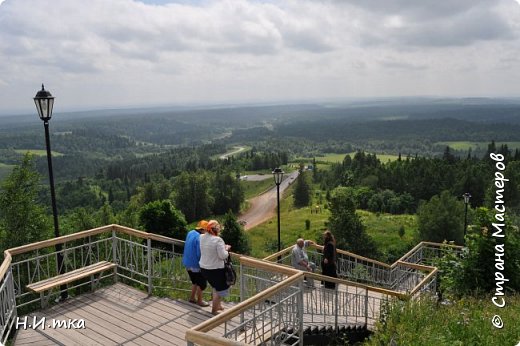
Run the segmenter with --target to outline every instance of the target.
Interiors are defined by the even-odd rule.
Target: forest
[[[330,201],[331,195],[337,187],[347,187],[356,207],[376,213],[415,214],[422,203],[446,191],[459,198],[465,192],[472,193],[471,206],[475,208],[490,205],[492,166],[487,154],[495,152],[504,154],[508,163],[506,173],[510,181],[505,197],[511,210],[517,210],[520,198],[519,183],[520,103],[488,99],[452,100],[411,99],[407,100],[379,100],[341,104],[268,105],[201,108],[116,110],[55,114],[51,122],[51,137],[58,206],[64,230],[70,232],[112,222],[116,222],[133,227],[140,227],[139,214],[148,203],[167,200],[181,213],[187,224],[212,215],[222,215],[230,211],[237,214],[245,208],[244,185],[235,178],[245,172],[268,172],[279,166],[312,164],[314,168],[306,192],[310,197],[300,204],[310,204],[317,195]],[[6,179],[13,168],[25,161],[26,168],[34,167],[39,176],[38,200],[48,206],[47,165],[44,149],[43,130],[35,117],[6,117],[6,126],[0,129],[0,179]],[[300,162],[302,157],[310,158],[328,153],[342,154],[342,161],[324,166],[317,161]],[[248,146],[248,150],[223,160],[218,157],[236,145]],[[393,154],[399,159],[383,163],[376,155]],[[470,143],[469,149],[447,146],[443,142]],[[481,143],[472,149],[471,143]]]

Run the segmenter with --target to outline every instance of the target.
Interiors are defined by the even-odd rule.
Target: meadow
[[[367,232],[374,240],[380,252],[379,259],[388,262],[393,262],[415,244],[415,237],[417,230],[417,221],[415,215],[402,215],[378,214],[358,209],[357,213],[366,227]],[[281,224],[281,243],[283,248],[293,245],[299,237],[321,242],[322,232],[327,229],[330,211],[321,205],[321,213],[311,213],[311,207],[294,208],[292,193],[294,185],[285,192],[281,202],[280,214]],[[262,258],[277,251],[277,220],[276,216],[247,232],[251,243],[253,256]],[[402,225],[406,231],[403,237],[399,237],[399,229]],[[306,230],[306,220],[310,220],[310,227]]]
[[[334,153],[328,153],[322,156],[318,156],[314,157],[317,163],[318,164],[322,164],[341,163],[344,159],[347,154],[352,158],[357,152],[351,152],[349,153],[340,153],[342,154]],[[398,155],[380,154],[376,154],[378,159],[383,163],[390,161],[394,161],[398,159]],[[312,162],[313,158],[305,157],[299,157],[291,161],[294,162]]]
[[[386,324],[378,324],[377,331],[365,345],[415,345],[419,346],[436,345],[442,346],[455,345],[515,345],[520,339],[520,294],[515,295],[511,294],[507,297],[507,305],[499,311],[504,324],[503,329],[494,328],[491,322],[494,314],[498,312],[489,299],[468,297],[455,301],[442,304],[427,299],[396,302],[385,315]]]
[[[38,149],[15,149],[15,152],[19,153],[23,155],[27,153],[29,153],[36,156],[46,156],[47,154],[46,150]],[[53,151],[51,151],[52,156],[63,156],[63,154],[59,152]]]
[[[473,150],[487,150],[487,145],[488,147],[489,142],[481,142],[459,141],[445,141],[443,142],[435,142],[436,145],[448,146],[454,150],[465,151],[469,150],[470,148]],[[496,142],[496,146],[498,147],[503,144],[507,145],[509,149],[520,149],[520,141],[513,141],[511,142]]]

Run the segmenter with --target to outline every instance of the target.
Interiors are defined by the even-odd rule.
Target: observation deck
[[[424,242],[420,243],[392,265],[386,264],[338,249],[338,279],[330,278],[317,273],[302,272],[289,266],[291,247],[263,259],[231,254],[238,278],[225,305],[225,311],[216,316],[210,315],[210,309],[186,302],[192,285],[181,263],[184,242],[178,240],[117,225],[110,225],[7,250],[0,268],[0,341],[13,340],[15,345],[238,345],[250,344],[291,345],[302,345],[305,331],[313,327],[333,329],[360,327],[373,329],[382,311],[390,302],[405,298],[417,299],[435,291],[437,268],[431,266],[431,260],[445,251],[460,251],[460,247]],[[83,268],[106,262],[114,264],[110,269],[60,285],[50,287],[46,293],[30,290],[36,283],[49,282],[67,273],[75,273]],[[322,247],[316,246],[307,250],[310,260],[320,264]],[[63,268],[57,268],[55,244],[62,244]],[[44,317],[44,327],[22,329],[23,323],[41,322]],[[64,289],[70,298],[56,304],[54,300]],[[336,282],[336,289],[328,289],[320,285],[321,281]],[[65,321],[67,327],[52,328],[53,321]],[[308,286],[314,280],[314,288]],[[206,299],[210,300],[208,288]]]

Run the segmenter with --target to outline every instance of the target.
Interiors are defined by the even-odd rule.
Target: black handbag
[[[230,286],[234,285],[236,282],[236,272],[232,265],[230,256],[229,255],[225,262],[225,266],[224,268],[225,270],[226,284]]]

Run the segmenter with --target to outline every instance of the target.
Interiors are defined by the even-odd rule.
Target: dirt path
[[[272,186],[274,187],[262,194],[249,200],[250,208],[243,214],[239,218],[240,221],[245,221],[246,223],[243,229],[248,230],[266,221],[275,215],[277,202],[276,190],[276,186]],[[280,185],[280,196],[283,192],[290,184],[294,182],[299,173],[298,171],[294,171],[286,176]]]

